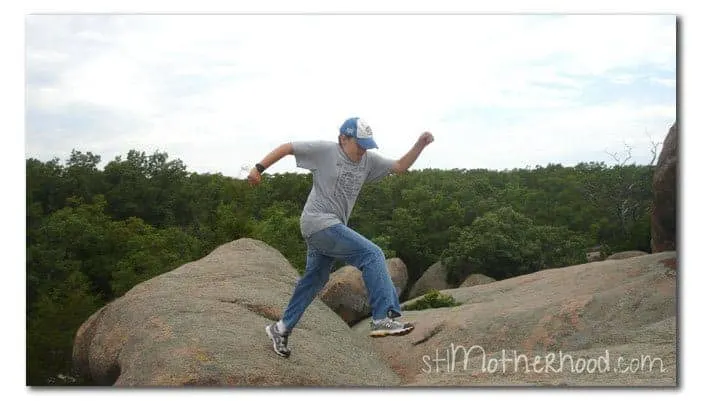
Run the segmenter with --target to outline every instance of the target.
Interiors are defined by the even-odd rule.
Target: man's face
[[[363,149],[358,143],[355,137],[348,137],[342,134],[342,147],[347,155],[354,161],[359,161],[366,152],[366,149]]]

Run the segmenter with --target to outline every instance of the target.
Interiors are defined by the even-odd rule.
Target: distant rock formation
[[[331,274],[329,280],[319,295],[323,302],[333,310],[346,322],[351,325],[371,315],[371,309],[367,290],[363,280],[361,271],[355,267],[349,265],[341,268]],[[408,274],[406,265],[398,258],[392,258],[385,262],[399,298],[407,285]]]
[[[447,281],[447,271],[444,265],[439,261],[430,266],[414,284],[409,293],[409,299],[415,298],[423,295],[433,289],[441,290],[450,288],[451,287]]]
[[[653,205],[651,217],[651,248],[653,253],[672,250],[676,250],[677,190],[678,182],[677,178],[678,156],[678,132],[677,121],[671,127],[665,139],[653,176]]]
[[[496,281],[496,280],[490,277],[486,276],[482,274],[472,274],[467,277],[465,281],[459,287],[469,287],[477,285],[487,284]]]

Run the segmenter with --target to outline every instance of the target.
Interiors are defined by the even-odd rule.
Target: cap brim
[[[362,148],[366,150],[371,149],[375,149],[379,147],[377,145],[373,138],[357,138],[357,142]]]

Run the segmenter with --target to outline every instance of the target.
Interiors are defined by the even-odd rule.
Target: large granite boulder
[[[347,324],[320,300],[316,298],[303,316],[290,339],[292,354],[288,359],[281,358],[273,352],[264,327],[280,318],[298,278],[297,273],[281,253],[262,242],[250,239],[241,239],[220,246],[207,256],[141,283],[91,316],[79,329],[75,338],[73,360],[79,374],[90,382],[100,385],[135,386],[177,386],[188,385],[229,386],[328,386],[397,385],[400,378],[372,350],[369,337],[354,335]]]
[[[677,213],[676,209],[677,203],[677,193],[678,181],[677,177],[678,159],[678,129],[676,121],[670,129],[665,139],[653,176],[653,204],[651,218],[651,248],[653,253],[672,250],[676,250]]]
[[[425,294],[433,289],[440,290],[447,289],[451,287],[447,281],[447,271],[444,265],[439,261],[430,266],[414,284],[409,292],[408,299],[416,298]]]
[[[381,338],[373,342],[374,349],[402,376],[404,386],[505,386],[509,385],[550,386],[676,386],[677,341],[676,252],[665,252],[625,259],[603,261],[547,270],[486,284],[440,291],[455,298],[460,306],[403,312],[403,318],[416,323],[416,329],[404,337]],[[369,328],[366,320],[353,327],[360,335],[366,335]]]
[[[333,310],[346,322],[351,325],[371,315],[371,309],[367,289],[363,281],[362,274],[360,270],[353,266],[347,265],[332,273],[329,280],[320,292],[319,296],[323,302]],[[386,265],[397,294],[401,296],[407,284],[408,274],[406,265],[398,257],[386,260]]]

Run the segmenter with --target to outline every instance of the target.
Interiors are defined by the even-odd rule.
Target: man
[[[307,258],[305,274],[298,282],[281,320],[264,328],[273,342],[274,351],[285,358],[289,356],[288,337],[306,309],[327,282],[335,258],[360,269],[367,290],[372,311],[371,336],[404,335],[413,329],[414,325],[396,320],[401,314],[398,296],[389,274],[383,251],[376,245],[346,225],[363,183],[376,181],[392,173],[403,173],[414,163],[424,148],[434,140],[432,133],[424,132],[407,154],[398,160],[391,160],[366,150],[378,148],[369,126],[361,119],[354,117],[345,121],[341,127],[337,142],[327,141],[303,141],[283,144],[272,151],[251,169],[248,179],[253,186],[261,182],[261,173],[286,155],[295,155],[297,166],[311,171],[313,175],[313,185],[300,219],[301,233],[307,245]]]

